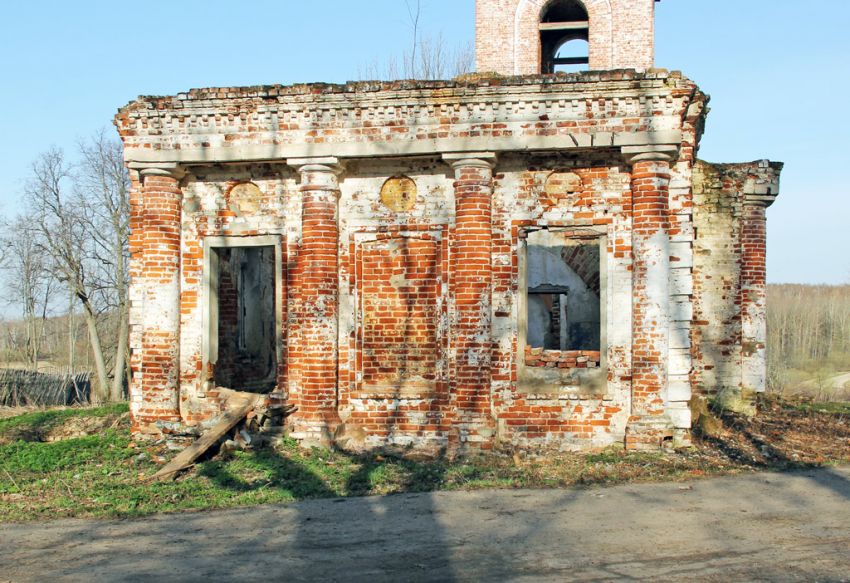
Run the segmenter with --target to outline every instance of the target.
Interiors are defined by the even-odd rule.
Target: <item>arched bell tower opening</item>
[[[542,11],[539,25],[541,53],[541,73],[548,74],[559,72],[569,72],[586,69],[589,64],[589,35],[590,23],[587,9],[580,0],[553,0]]]
[[[630,69],[644,70],[654,66],[654,25],[656,0],[476,0],[476,60],[478,72],[505,75],[535,75],[560,71]]]

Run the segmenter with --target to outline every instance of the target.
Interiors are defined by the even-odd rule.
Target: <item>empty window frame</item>
[[[281,265],[280,247],[277,237],[252,237],[248,238],[213,238],[207,240],[204,279],[207,303],[205,331],[204,335],[206,362],[215,385],[244,392],[267,393],[277,389],[277,375],[281,354],[281,318],[280,297]]]
[[[605,319],[603,311],[605,306],[602,274],[604,246],[604,237],[592,232],[584,233],[539,230],[528,233],[523,248],[521,287],[520,335],[525,368],[596,368],[601,367]]]
[[[579,0],[556,0],[550,4],[542,15],[540,24],[541,58],[541,73],[548,74],[558,72],[570,72],[586,69],[589,63],[589,22],[587,10]]]

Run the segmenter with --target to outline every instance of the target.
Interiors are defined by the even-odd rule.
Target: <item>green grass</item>
[[[850,415],[850,403],[846,402],[797,402],[788,405],[791,409],[807,412],[823,413],[839,415]]]
[[[126,430],[109,430],[99,435],[50,443],[18,442],[0,446],[0,521],[21,521],[63,517],[135,517],[154,513],[249,506],[317,498],[391,494],[403,492],[492,488],[552,487],[700,475],[709,470],[697,459],[678,455],[606,453],[583,456],[571,455],[515,463],[512,459],[491,456],[453,461],[444,459],[417,461],[381,455],[358,456],[323,450],[302,451],[293,440],[286,440],[276,449],[232,453],[227,459],[215,459],[199,463],[193,472],[173,482],[147,483],[140,478],[154,474],[163,462],[155,463],[160,450],[135,444]]]
[[[703,453],[698,449],[672,453],[626,453],[619,447],[586,454],[556,454],[530,459],[494,456],[418,461],[385,455],[353,455],[330,450],[302,450],[293,439],[284,439],[277,448],[231,454],[226,457],[202,461],[192,471],[175,481],[152,483],[142,480],[153,475],[172,454],[161,446],[134,441],[126,428],[120,427],[91,436],[47,443],[16,441],[0,446],[0,521],[21,521],[70,517],[135,517],[156,513],[213,509],[290,502],[303,499],[484,488],[545,488],[644,481],[687,479],[699,476],[751,470],[751,466]],[[24,427],[37,432],[48,425],[53,427],[75,415],[102,416],[126,411],[126,406],[113,406],[99,409],[54,411],[28,414],[1,421],[0,442]]]

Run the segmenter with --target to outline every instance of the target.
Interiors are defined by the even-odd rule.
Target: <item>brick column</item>
[[[633,229],[632,234],[633,260],[632,397],[631,417],[626,432],[626,448],[631,449],[658,449],[665,438],[672,438],[672,424],[665,414],[665,405],[668,377],[670,279],[669,198],[670,166],[672,158],[669,152],[654,148],[627,152],[632,168]]]
[[[307,444],[328,446],[339,423],[337,403],[338,377],[338,221],[337,212],[339,192],[338,177],[342,169],[335,158],[287,160],[300,174],[300,191],[302,199],[302,243],[296,266],[294,295],[297,299],[293,307],[298,340],[296,350],[300,382],[290,399],[299,409],[294,421],[294,435]]]
[[[490,395],[492,335],[491,330],[491,293],[492,271],[491,261],[493,174],[494,154],[472,154],[460,156],[445,155],[455,172],[455,226],[450,265],[451,296],[454,301],[453,336],[454,373],[451,385],[451,401],[455,416],[454,447],[468,447],[491,448],[494,434]]]
[[[141,299],[142,309],[136,312],[140,320],[141,338],[138,357],[134,359],[140,370],[131,387],[131,409],[134,428],[142,433],[157,434],[162,433],[157,424],[180,422],[179,394],[180,285],[181,211],[182,194],[179,184],[182,172],[175,168],[149,168],[141,170],[141,199],[139,207],[140,216],[133,223],[141,232],[136,236],[140,244],[139,277],[131,286],[141,288],[140,294],[131,294]]]
[[[739,403],[727,403],[731,408],[747,413],[754,413],[754,399],[755,393],[766,391],[767,378],[766,345],[767,341],[766,308],[766,209],[775,201],[776,195],[770,194],[751,194],[745,193],[743,197],[743,214],[741,224],[741,286],[740,299],[742,326],[742,387]]]

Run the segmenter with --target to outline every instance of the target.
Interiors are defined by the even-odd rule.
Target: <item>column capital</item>
[[[312,172],[323,173],[331,173],[338,176],[344,171],[344,166],[337,157],[314,157],[312,158],[290,158],[286,160],[286,164],[295,170],[300,173]]]
[[[743,202],[745,206],[768,208],[774,203],[779,193],[779,172],[764,172],[757,174],[754,172],[750,172],[745,180],[742,195]],[[764,168],[763,164],[760,168]]]
[[[497,161],[497,154],[493,152],[470,152],[466,153],[444,153],[442,157],[447,164],[451,165],[453,169],[457,170],[461,168],[485,168],[491,170],[495,168]]]
[[[631,166],[638,162],[648,161],[653,162],[666,162],[671,163],[678,158],[679,152],[679,147],[674,145],[644,145],[640,146],[624,146],[621,150],[626,163]]]
[[[131,163],[129,166],[130,170],[134,170],[138,172],[142,179],[149,176],[169,177],[179,181],[187,174],[186,168],[176,163]]]
[[[749,193],[745,192],[743,198],[743,202],[745,206],[753,207],[768,208],[775,202],[777,195],[768,193]]]

